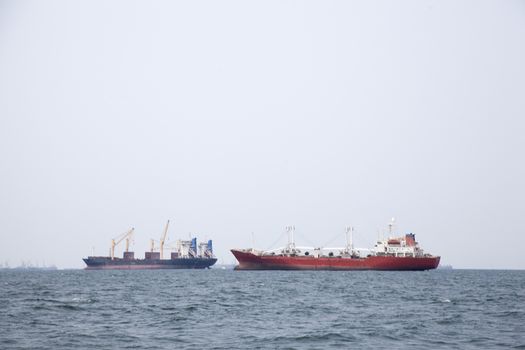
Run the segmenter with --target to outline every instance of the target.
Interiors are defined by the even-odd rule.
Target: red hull
[[[247,252],[236,250],[230,250],[239,262],[236,270],[424,270],[435,269],[439,265],[440,257],[436,256],[421,257],[372,256],[365,258],[321,257],[317,258],[310,256],[260,256]]]

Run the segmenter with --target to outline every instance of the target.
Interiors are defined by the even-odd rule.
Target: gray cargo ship
[[[158,252],[154,240],[151,240],[150,252],[145,252],[145,259],[135,258],[134,253],[128,249],[134,233],[134,228],[111,241],[110,256],[89,256],[83,259],[87,266],[85,270],[117,269],[124,270],[157,269],[203,269],[208,268],[215,264],[217,261],[213,254],[212,240],[198,244],[196,237],[186,241],[182,240],[178,240],[175,248],[176,252],[172,252],[169,259],[164,258],[165,243],[169,222],[168,220],[163,234],[159,242]],[[115,257],[115,247],[124,240],[126,247],[122,258]]]

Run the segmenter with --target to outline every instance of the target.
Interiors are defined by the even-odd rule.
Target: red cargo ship
[[[403,236],[379,240],[373,249],[354,249],[351,237],[353,228],[347,228],[347,246],[342,248],[324,248],[296,247],[294,241],[294,226],[286,227],[288,234],[288,243],[285,247],[268,251],[259,251],[252,249],[232,249],[231,251],[239,263],[235,270],[428,270],[438,268],[440,257],[424,253],[415,239],[415,235],[410,233]],[[391,234],[393,222],[389,224]]]

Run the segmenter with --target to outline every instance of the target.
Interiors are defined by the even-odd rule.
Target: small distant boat
[[[231,251],[239,263],[235,270],[424,270],[437,269],[441,257],[425,253],[419,246],[412,232],[400,237],[391,237],[387,239],[378,240],[373,249],[353,249],[352,238],[353,228],[347,227],[346,231],[347,239],[347,247],[337,248],[296,247],[294,240],[295,226],[289,226],[285,229],[288,233],[288,243],[285,247],[267,251],[259,251],[252,248],[246,249],[232,249]],[[394,219],[389,225],[389,231],[391,235]]]
[[[172,252],[169,259],[164,259],[165,241],[169,224],[168,220],[160,240],[158,251],[153,240],[151,240],[150,252],[145,252],[145,259],[136,259],[133,252],[129,251],[129,245],[134,233],[133,228],[120,236],[111,240],[110,256],[89,256],[83,259],[87,266],[86,270],[118,269],[123,270],[164,269],[203,269],[208,268],[215,264],[217,261],[213,254],[212,240],[198,244],[196,238],[187,241],[177,240],[176,252]],[[125,239],[126,247],[122,258],[115,257],[115,247]]]

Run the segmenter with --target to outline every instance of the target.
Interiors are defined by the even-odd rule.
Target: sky
[[[297,245],[343,245],[345,225],[355,226],[355,246],[371,248],[392,217],[396,218],[396,233],[414,232],[423,249],[457,268],[525,269],[525,1],[341,1],[242,0],[207,1],[0,1],[0,262],[15,266],[25,262],[69,268],[83,268],[82,258],[92,254],[107,255],[111,238],[135,227],[135,255],[142,257],[152,238],[159,239],[170,218],[169,241],[196,235],[199,240],[212,239],[220,264],[236,261],[228,249],[252,247],[267,249],[283,245],[284,226],[295,225]]]

